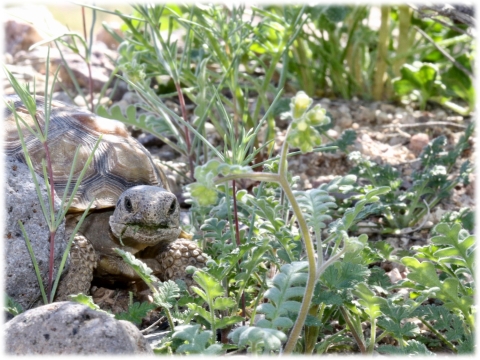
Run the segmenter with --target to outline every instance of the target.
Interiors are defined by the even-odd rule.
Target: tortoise
[[[166,178],[158,164],[145,147],[129,134],[125,125],[119,121],[103,118],[92,113],[58,101],[52,101],[47,143],[51,157],[55,191],[60,198],[66,190],[69,195],[100,134],[102,139],[75,195],[66,217],[66,240],[70,237],[82,213],[93,199],[90,211],[74,238],[70,252],[70,263],[59,284],[56,299],[66,299],[68,295],[80,292],[88,293],[93,277],[107,281],[129,283],[139,278],[130,266],[125,263],[113,249],[120,248],[133,254],[147,264],[161,281],[183,279],[188,285],[192,285],[191,275],[187,275],[185,269],[189,265],[204,267],[206,257],[189,235],[180,229],[180,210],[176,196],[170,192]],[[4,149],[7,156],[12,156],[25,163],[25,159],[18,133],[14,114],[7,108],[4,115],[5,132]],[[44,145],[21,124],[21,130],[36,173],[42,176],[42,160],[45,156]],[[14,106],[18,115],[32,127],[34,122],[18,95],[8,95],[4,99]],[[44,98],[36,95],[37,112],[36,117],[43,131],[45,125]],[[73,179],[67,190],[67,183],[77,145],[81,148],[73,173]]]

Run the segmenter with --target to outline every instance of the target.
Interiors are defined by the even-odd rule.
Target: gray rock
[[[22,222],[30,241],[42,275],[42,280],[46,289],[48,277],[49,251],[49,230],[44,217],[30,173],[26,165],[11,157],[7,157],[5,161],[6,168],[5,207],[6,218],[4,232],[4,247],[5,254],[4,269],[6,285],[6,293],[26,309],[32,306],[42,297],[30,255],[18,221]],[[54,261],[55,276],[65,249],[64,234],[64,221],[55,235]],[[47,194],[43,179],[37,176],[43,197],[48,204]],[[59,207],[61,201],[55,197],[55,208]]]
[[[83,58],[68,48],[61,46],[61,52],[56,48],[51,48],[49,53],[50,65],[50,71],[53,73],[60,67],[58,76],[63,85],[70,89],[75,89],[73,81],[64,65],[64,61],[67,63],[80,87],[87,89],[89,88],[89,71],[88,66]],[[102,43],[97,43],[92,46],[92,55],[90,61],[90,66],[92,78],[92,91],[99,92],[108,80],[113,68],[110,58],[115,58],[115,54]],[[44,74],[46,70],[46,62],[48,50],[48,46],[39,46],[30,51],[20,51],[14,54],[13,58],[13,62],[18,65],[30,65],[37,73]]]
[[[395,113],[396,109],[393,105],[385,103],[382,103],[380,106],[380,110],[383,112],[387,113],[391,113],[391,114]]]
[[[28,50],[30,46],[43,39],[41,35],[37,31],[34,27],[26,22],[12,18],[6,20],[4,24],[5,34],[5,50],[7,53],[14,54],[21,50]]]
[[[363,106],[359,106],[354,114],[354,117],[357,121],[362,122],[372,123],[375,119],[376,118],[374,110],[368,108]]]
[[[74,102],[67,93],[63,91],[59,91],[52,94],[52,98],[55,100],[63,102],[67,104],[74,105]]]
[[[84,305],[71,302],[57,302],[30,310],[17,316],[5,324],[5,349],[7,354],[23,355],[34,354],[153,354],[151,347],[137,328],[130,322],[116,319],[104,312],[93,310]]]
[[[346,129],[351,127],[353,123],[353,121],[350,115],[351,114],[345,114],[338,120],[338,124],[341,128]]]

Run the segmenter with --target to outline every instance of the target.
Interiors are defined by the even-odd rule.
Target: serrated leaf
[[[403,337],[416,337],[420,333],[420,329],[414,323],[408,322],[402,324],[386,318],[380,318],[377,322],[378,326],[382,328],[386,331],[390,333],[394,338],[399,339],[403,339]]]
[[[359,298],[358,302],[363,306],[365,311],[372,321],[383,314],[380,309],[381,304],[385,304],[386,300],[382,298],[375,295],[368,287],[365,283],[358,283],[352,293]]]
[[[320,283],[318,283],[315,289],[313,298],[312,299],[312,304],[315,305],[323,304],[328,305],[334,305],[339,306],[343,304],[344,300],[341,296],[336,293],[333,292],[328,290],[322,289]]]
[[[154,291],[153,298],[155,304],[162,307],[167,308],[171,308],[174,303],[176,302],[176,298],[178,298],[180,294],[180,289],[179,285],[169,279],[168,281],[161,283],[157,283],[156,291]]]
[[[406,277],[418,283],[428,287],[440,287],[441,285],[440,281],[436,272],[434,265],[430,262],[426,261],[421,263],[416,259],[412,257],[406,257],[401,260],[404,265],[413,270]]]
[[[465,329],[465,323],[459,316],[452,312],[444,306],[426,305],[422,305],[415,312],[415,316],[422,317],[426,321],[431,322],[437,331],[441,331],[447,340],[451,341],[458,341],[467,336]]]
[[[365,266],[360,264],[356,264],[344,261],[342,262],[337,262],[327,268],[321,277],[322,282],[331,290],[336,290],[351,289],[355,284],[366,280],[370,273],[369,269]]]
[[[235,306],[236,303],[234,299],[230,298],[221,297],[217,297],[214,302],[214,306],[213,306],[215,310],[226,310]]]
[[[134,323],[140,325],[144,317],[152,310],[156,308],[155,304],[144,302],[140,303],[136,302],[128,306],[128,311],[115,314],[115,318],[118,320],[126,320]]]
[[[204,318],[204,319],[210,323],[216,320],[211,318],[212,316],[210,312],[209,312],[201,306],[198,305],[194,303],[188,303],[187,306],[192,312],[199,315]]]
[[[233,316],[226,316],[222,318],[215,321],[215,325],[217,329],[221,329],[240,323],[245,320],[244,318],[240,316],[235,315]]]
[[[406,277],[427,288],[437,288],[440,290],[436,292],[438,298],[444,302],[446,307],[450,309],[460,309],[469,321],[473,321],[471,313],[471,308],[474,302],[472,296],[459,295],[459,281],[455,278],[448,278],[441,282],[433,264],[428,261],[420,262],[413,258],[407,257],[402,259],[402,261],[411,271]]]
[[[121,256],[124,261],[134,270],[147,285],[152,286],[152,284],[159,281],[153,274],[153,272],[145,263],[138,259],[131,253],[115,247],[114,251]]]
[[[441,234],[431,238],[431,242],[435,245],[439,246],[440,245],[446,246],[446,248],[441,248],[433,254],[444,263],[452,263],[459,264],[459,260],[463,262],[463,266],[466,266],[473,276],[473,270],[474,254],[473,247],[475,243],[475,238],[468,233],[467,231],[462,229],[460,224],[454,224],[451,226],[445,223],[439,223],[434,229],[435,232]]]
[[[305,323],[305,326],[317,327],[321,327],[323,325],[321,321],[317,318],[316,317],[311,315],[307,315]]]
[[[193,278],[201,287],[204,290],[207,297],[207,302],[210,303],[216,297],[223,295],[225,291],[219,282],[212,276],[204,271],[199,270],[194,273]]]
[[[396,304],[389,298],[385,303],[380,306],[381,310],[384,316],[388,317],[396,323],[400,323],[403,320],[410,317],[415,308],[411,306],[405,305],[404,306]]]
[[[405,346],[401,347],[397,347],[390,345],[382,345],[378,347],[378,352],[382,354],[397,355],[428,355],[430,356],[435,355],[433,352],[429,351],[425,345],[415,340],[407,341]]]

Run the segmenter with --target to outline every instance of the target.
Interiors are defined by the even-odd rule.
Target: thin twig
[[[394,124],[382,125],[381,128],[409,128],[420,127],[439,126],[449,126],[458,128],[462,129],[466,129],[467,127],[466,125],[458,124],[450,122],[444,121],[432,121],[424,123],[404,124]]]
[[[435,48],[439,51],[450,61],[460,70],[463,72],[473,80],[475,80],[475,78],[473,74],[461,64],[457,61],[445,50],[441,47],[427,34],[417,26],[413,27],[424,37],[435,46]]]
[[[148,327],[140,331],[143,334],[148,334],[151,330],[155,330],[154,327],[162,321],[164,320],[164,317],[161,317],[152,324]]]

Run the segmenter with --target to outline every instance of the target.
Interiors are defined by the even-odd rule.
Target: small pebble
[[[414,135],[413,135],[410,140],[409,149],[418,156],[420,154],[424,147],[428,145],[430,140],[428,135],[424,133],[419,133]]]

